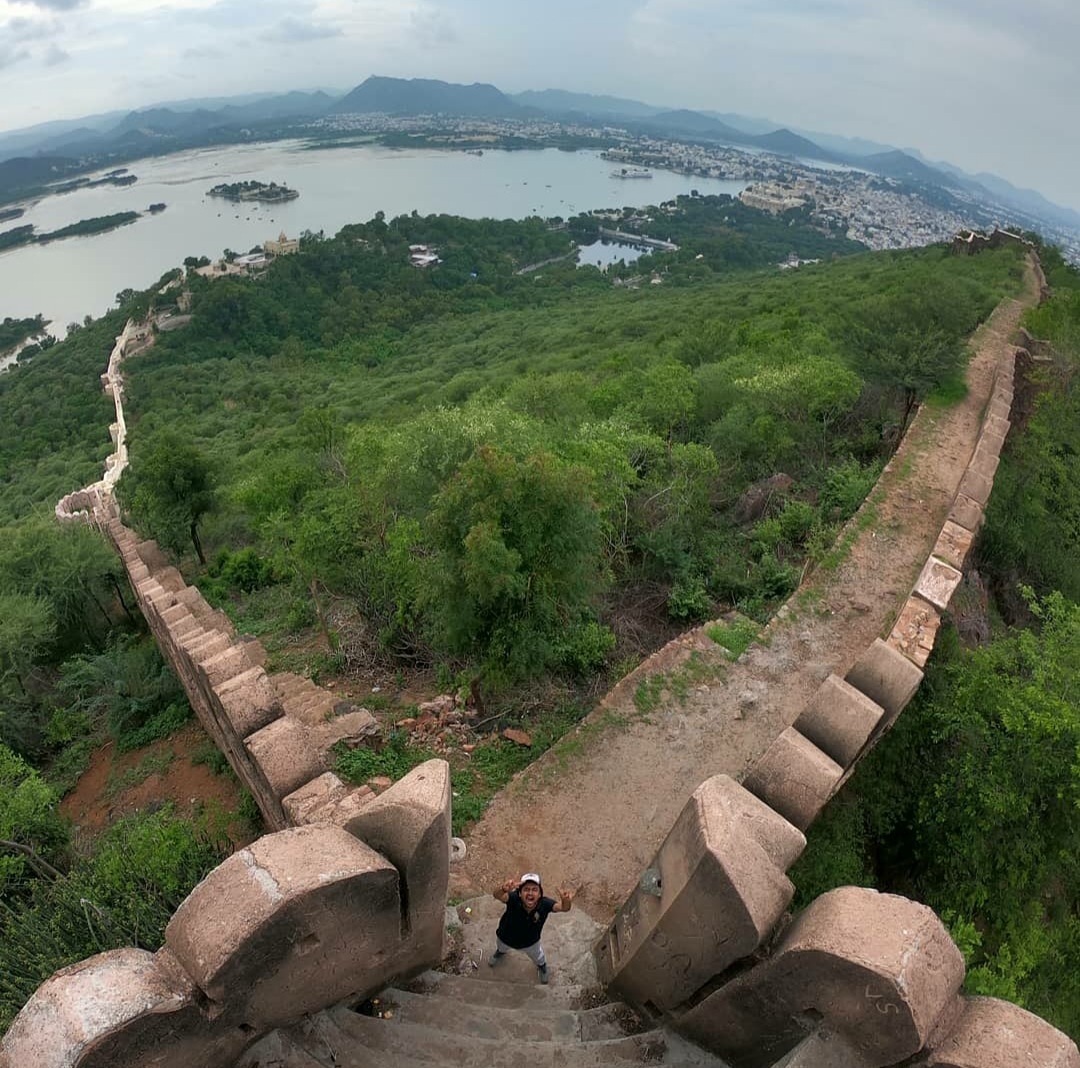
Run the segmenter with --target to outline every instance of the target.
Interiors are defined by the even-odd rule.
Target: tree
[[[588,471],[541,452],[520,459],[481,445],[436,498],[428,522],[429,535],[439,553],[423,595],[443,640],[453,652],[474,654],[487,661],[490,672],[511,678],[541,671],[547,666],[578,660],[581,642],[589,640],[592,600],[607,580],[602,560],[599,516],[590,494]]]
[[[146,532],[164,546],[178,553],[190,539],[201,564],[206,562],[199,535],[199,522],[213,505],[213,480],[209,464],[202,451],[173,431],[161,431],[136,451],[128,471],[118,484],[119,499],[138,529]]]
[[[67,828],[57,809],[57,798],[55,792],[30,765],[5,745],[0,744],[0,896],[7,897],[11,889],[22,882],[28,870],[39,876],[53,879],[59,874],[55,866],[61,863],[69,840]]]

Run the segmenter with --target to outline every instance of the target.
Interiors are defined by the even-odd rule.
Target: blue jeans
[[[519,951],[524,953],[540,968],[546,967],[546,958],[541,944],[538,942]],[[496,935],[497,948],[499,953],[502,954],[509,952],[514,948],[509,946],[504,943]]]

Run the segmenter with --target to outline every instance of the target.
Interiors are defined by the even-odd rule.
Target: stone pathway
[[[494,801],[468,839],[469,855],[455,876],[458,893],[487,890],[511,875],[538,869],[550,888],[565,882],[579,888],[578,904],[600,922],[609,920],[643,872],[690,794],[704,779],[722,772],[738,780],[799,713],[811,695],[831,672],[843,676],[866,647],[889,631],[940,532],[975,444],[998,365],[1013,358],[1013,340],[1022,311],[1038,300],[1038,283],[1029,267],[1021,299],[1003,301],[972,339],[967,398],[949,409],[923,407],[872,494],[837,542],[846,545],[837,567],[812,574],[743,657],[733,664],[700,627],[667,645],[616,686],[579,728],[517,777]]]

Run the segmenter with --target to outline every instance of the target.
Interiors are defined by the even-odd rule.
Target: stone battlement
[[[1002,1000],[960,998],[964,961],[939,920],[924,905],[851,887],[819,897],[789,928],[788,908],[795,891],[786,873],[805,849],[804,832],[851,774],[858,762],[889,730],[917,690],[939,629],[978,531],[1011,421],[1017,351],[999,366],[976,444],[945,524],[887,637],[874,640],[844,677],[828,676],[797,718],[749,770],[741,784],[722,774],[708,780],[695,791],[641,881],[594,947],[602,982],[631,1002],[661,1010],[674,1028],[736,1066],[767,1066],[801,1044],[841,1037],[820,1063],[894,1065],[920,1053],[919,1065],[985,1066],[1003,1064],[1080,1066],[1076,1045],[1044,1021]],[[840,1046],[858,1059],[843,1061]]]

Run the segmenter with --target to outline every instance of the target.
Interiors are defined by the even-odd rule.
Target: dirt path
[[[1039,298],[1035,276],[1028,268],[1022,299],[1003,301],[972,339],[967,398],[948,409],[923,407],[873,493],[837,543],[849,545],[832,571],[822,568],[806,582],[768,626],[765,638],[734,665],[700,628],[667,645],[616,686],[579,729],[524,772],[497,797],[468,839],[468,857],[455,876],[455,891],[487,890],[510,874],[537,869],[551,888],[564,881],[579,887],[579,902],[596,920],[607,921],[643,872],[691,792],[705,779],[721,772],[739,778],[793,720],[829,673],[844,675],[864,649],[891,627],[941,529],[974,446],[998,363],[1012,359],[1014,334],[1022,311]]]

